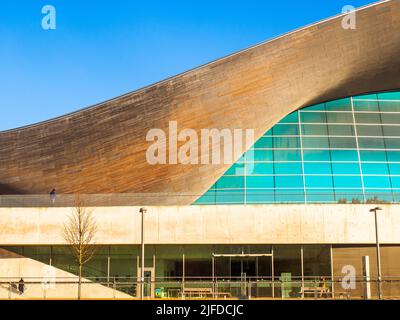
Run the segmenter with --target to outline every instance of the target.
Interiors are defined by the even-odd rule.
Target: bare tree
[[[82,274],[83,266],[91,260],[95,253],[94,239],[97,231],[97,226],[91,212],[82,204],[81,200],[77,197],[75,201],[75,207],[73,213],[69,218],[69,219],[64,226],[64,238],[69,245],[71,250],[71,252],[79,267],[78,300],[81,300],[82,284]]]

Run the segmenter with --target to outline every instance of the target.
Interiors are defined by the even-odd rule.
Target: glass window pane
[[[334,138],[330,138],[330,144],[331,148],[336,149],[334,148],[341,149],[339,148],[346,149],[350,149],[355,148],[357,147],[356,140],[355,138],[351,137],[347,138],[343,138],[333,137]]]
[[[304,150],[304,161],[330,161],[331,159],[329,150]]]
[[[224,176],[220,178],[216,185],[218,189],[235,188],[244,188],[244,180],[243,176]]]
[[[382,93],[378,93],[378,99],[381,100],[400,100],[400,92],[386,92]]]
[[[350,98],[345,98],[343,99],[337,100],[329,102],[326,103],[326,109],[329,111],[351,111],[351,103]]]
[[[244,202],[244,190],[217,190],[216,199],[217,203],[220,204],[243,204]]]
[[[331,253],[329,245],[304,245],[303,248],[303,255],[304,277],[314,279],[322,276],[327,277],[331,277]]]
[[[357,128],[357,133],[359,137],[363,136],[367,136],[368,137],[372,136],[376,137],[376,136],[380,137],[383,136],[383,131],[382,126],[378,125],[370,126],[372,125],[358,125]]]
[[[139,254],[139,247],[133,246],[110,246],[110,275],[118,281],[123,281],[124,278],[132,277],[133,278],[137,276],[137,261]]]
[[[317,189],[307,190],[307,201],[310,203],[326,203],[335,202],[335,195],[333,191],[333,189],[328,190],[326,189],[321,189],[319,190]]]
[[[270,175],[274,174],[274,167],[273,163],[252,163],[246,165],[246,174],[249,175]]]
[[[209,278],[212,274],[212,261],[213,247],[205,245],[194,245],[190,246],[184,246],[185,262],[185,276],[190,278],[191,277],[199,278],[200,277],[205,277]]]
[[[398,204],[399,202],[400,204],[400,190],[394,190],[393,194],[392,192],[393,195],[394,203]]]
[[[246,153],[246,161],[250,162],[253,161],[273,161],[274,158],[272,150],[255,150],[254,152],[250,153]]]
[[[244,170],[244,164],[242,163],[236,163],[224,174],[227,175],[234,175],[238,173],[238,172],[242,174],[243,174]]]
[[[355,162],[356,160],[358,163],[358,155],[357,151],[347,150],[331,150],[332,161],[344,161],[348,162],[351,161]]]
[[[23,249],[23,256],[48,264],[50,263],[50,246],[25,246]]]
[[[287,116],[282,120],[278,123],[298,123],[298,112],[294,112]]]
[[[365,188],[391,188],[390,178],[387,176],[368,176],[364,175],[364,184]]]
[[[389,164],[390,174],[395,175],[400,175],[400,164]]]
[[[362,188],[361,177],[359,176],[334,176],[334,184],[335,188],[348,188],[357,189]]]
[[[353,123],[353,116],[351,112],[344,113],[336,112],[338,113],[335,112],[331,113],[327,113],[327,122],[330,123],[338,124],[349,123]]]
[[[393,202],[393,195],[392,190],[388,189],[389,190],[375,189],[377,190],[369,189],[366,192],[367,203],[371,203],[375,204],[380,203],[389,203]]]
[[[269,137],[273,136],[273,128],[272,128],[264,134],[265,137]]]
[[[359,138],[359,148],[362,149],[383,149],[385,148],[384,139],[382,138]]]
[[[297,189],[276,189],[275,198],[275,202],[284,204],[291,203],[304,203],[305,199],[304,190],[299,188],[295,188]]]
[[[155,247],[156,267],[156,278],[164,280],[177,280],[175,278],[179,278],[183,276],[183,247],[176,245],[173,246],[169,245],[160,245]],[[187,276],[187,269],[186,274]]]
[[[274,177],[270,176],[249,176],[247,177],[246,178],[246,187],[249,188],[257,189],[264,188],[274,188]]]
[[[337,175],[344,174],[348,174],[359,175],[360,173],[359,163],[334,163],[332,164],[333,170],[333,174]]]
[[[282,124],[278,124],[274,126],[273,131],[273,135],[277,136],[286,135],[298,135],[299,133],[299,126],[296,124],[292,125]]]
[[[328,135],[327,125],[323,124],[324,125],[314,124],[303,124],[302,127],[302,135],[305,136],[311,136],[315,135],[320,136],[324,136]]]
[[[274,148],[300,148],[300,139],[297,137],[274,137]]]
[[[328,137],[321,137],[317,138],[311,137],[303,137],[303,148],[314,148],[312,149],[319,148],[329,148],[330,146]]]
[[[400,124],[400,113],[392,113],[386,114],[382,113],[381,116],[383,125],[384,124]]]
[[[302,167],[301,163],[275,163],[275,173],[278,174],[302,174]]]
[[[274,153],[275,161],[301,161],[301,154],[300,150],[275,150]]]
[[[400,112],[400,103],[399,101],[395,102],[389,101],[380,101],[379,104],[381,113],[382,112]]]
[[[364,175],[367,174],[384,175],[388,175],[389,174],[388,169],[388,165],[385,163],[371,163],[365,164],[365,162],[362,166],[363,173]]]
[[[335,192],[336,198],[337,201],[344,200],[348,202],[349,203],[359,203],[364,202],[364,194],[362,190],[363,189],[345,189],[335,188]]]
[[[64,246],[53,246],[52,249],[52,265],[55,267],[74,274],[78,274],[78,266],[76,261],[71,252],[71,251],[70,247]]]
[[[391,162],[400,162],[400,152],[398,151],[387,151],[388,161]]]
[[[328,124],[328,131],[330,136],[354,136],[355,134],[353,125],[334,125],[330,124],[329,126]]]
[[[400,177],[396,176],[392,176],[391,178],[392,186],[393,189],[398,189],[397,192],[400,193]]]
[[[305,108],[305,110],[312,111],[324,111],[326,110],[325,105],[326,104],[323,103],[315,105]]]
[[[385,145],[387,149],[400,149],[400,139],[398,138],[386,138],[385,141]]]
[[[381,122],[380,114],[378,113],[356,113],[355,115],[356,123],[359,124],[380,124]]]
[[[307,176],[305,177],[306,181],[306,184],[307,188],[333,188],[333,181],[332,176]]]
[[[332,170],[331,163],[306,163],[308,162],[304,163],[304,168],[305,174],[331,174],[332,172]]]
[[[301,279],[301,247],[297,245],[284,246],[282,245],[274,245],[274,262],[275,276],[281,281],[294,281],[299,279],[299,276]],[[287,292],[288,298],[291,296],[291,292]],[[296,287],[296,291],[301,289]]]
[[[377,99],[377,94],[363,94],[365,95],[360,95],[353,98],[353,100],[377,100],[378,98]]]
[[[255,143],[254,148],[255,149],[260,149],[273,148],[273,138],[271,137],[262,137]]]
[[[354,110],[357,111],[379,111],[379,108],[378,101],[360,101],[355,99],[353,100]]]
[[[247,190],[246,199],[248,200],[246,200],[248,204],[259,204],[274,203],[275,201],[275,194],[274,190],[255,190],[251,189],[253,190]]]
[[[384,151],[376,151],[370,150],[372,151],[360,151],[361,161],[382,161],[386,162],[387,160],[386,152]]]
[[[400,136],[400,126],[383,126],[383,128],[384,136],[391,137],[396,137]]]
[[[216,191],[214,190],[210,190],[207,192],[194,203],[197,205],[211,205],[216,204]]]
[[[377,94],[373,93],[375,94],[366,94],[358,95],[354,97],[353,98],[353,99],[362,100],[377,100],[378,98],[377,99]]]
[[[320,112],[300,112],[301,122],[304,123],[320,123],[318,124],[326,123],[326,113]]]
[[[299,188],[303,187],[303,177],[301,176],[276,176],[275,179],[276,188]]]

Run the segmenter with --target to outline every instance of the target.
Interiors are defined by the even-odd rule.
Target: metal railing
[[[234,299],[311,299],[315,300],[322,299],[346,299],[353,300],[368,299],[365,295],[367,285],[371,293],[370,299],[378,299],[378,280],[367,281],[360,279],[356,279],[352,286],[344,287],[341,279],[329,279],[323,280],[315,278],[284,280],[272,279],[252,278],[246,281],[234,278],[224,279],[209,279],[187,278],[178,280],[165,278],[157,278],[142,283],[135,278],[116,279],[95,278],[91,279],[84,279],[82,285],[82,298],[87,299],[140,299],[140,285],[145,285],[145,299]],[[76,278],[25,278],[22,289],[18,278],[0,278],[0,299],[77,299],[78,282]],[[400,299],[400,277],[385,278],[381,283],[383,295],[383,299]]]
[[[77,196],[81,206],[91,207],[134,206],[156,206],[161,203],[164,205],[175,205],[191,203],[203,195],[188,193],[128,193],[126,194],[84,194],[80,195],[68,194],[60,194],[53,198],[48,195],[0,195],[0,208],[27,207],[75,207],[77,202]],[[400,193],[369,193],[365,194],[359,193],[334,193],[314,192],[310,191],[307,196],[307,203],[311,204],[393,204],[400,203]],[[298,204],[305,203],[305,194],[292,192],[270,192],[267,190],[264,192],[251,193],[251,191],[247,191],[247,197],[252,196],[257,199],[255,204]],[[232,189],[232,192],[224,191],[222,195],[226,202],[220,199],[218,195],[212,196],[208,196],[203,203],[197,203],[202,205],[235,204],[239,205],[244,203],[243,195]],[[251,200],[247,199],[248,204],[252,203]],[[231,196],[231,200],[226,200]]]

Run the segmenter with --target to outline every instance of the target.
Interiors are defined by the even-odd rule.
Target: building
[[[84,268],[86,297],[127,298],[140,296],[141,254],[141,206],[148,209],[144,217],[145,265],[145,296],[152,298],[201,296],[205,297],[300,298],[311,295],[341,298],[379,297],[400,298],[400,242],[398,206],[400,198],[400,76],[400,2],[383,1],[356,11],[357,27],[354,31],[343,28],[341,15],[306,27],[141,90],[48,122],[0,133],[0,243],[1,251],[0,278],[4,279],[0,297],[13,297],[12,284],[23,276],[27,282],[26,297],[74,297],[76,268],[62,235],[63,226],[74,209],[74,194],[80,194],[92,212],[99,228],[96,240],[97,254]],[[235,164],[149,164],[146,159],[147,148],[146,133],[153,128],[167,129],[170,121],[176,121],[181,128],[190,128],[199,133],[203,128],[254,129],[255,135],[250,148],[243,146],[235,155]],[[53,205],[47,194],[56,187],[59,195]],[[56,283],[55,287],[43,286],[43,279],[52,278]],[[374,214],[370,209],[383,209]]]

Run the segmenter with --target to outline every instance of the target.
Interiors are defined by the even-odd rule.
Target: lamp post
[[[376,239],[377,259],[378,282],[378,295],[379,299],[382,299],[382,290],[381,283],[382,279],[381,268],[381,261],[380,250],[379,235],[378,222],[377,215],[377,211],[381,211],[383,209],[379,207],[377,207],[372,209],[371,208],[370,212],[373,212],[375,217],[375,225]]]
[[[141,213],[141,275],[140,279],[141,285],[141,298],[143,301],[144,297],[144,277],[145,271],[144,273],[145,264],[145,260],[144,262],[145,256],[145,251],[144,253],[145,248],[144,243],[144,215],[147,211],[147,209],[145,208],[140,208],[139,212]]]

